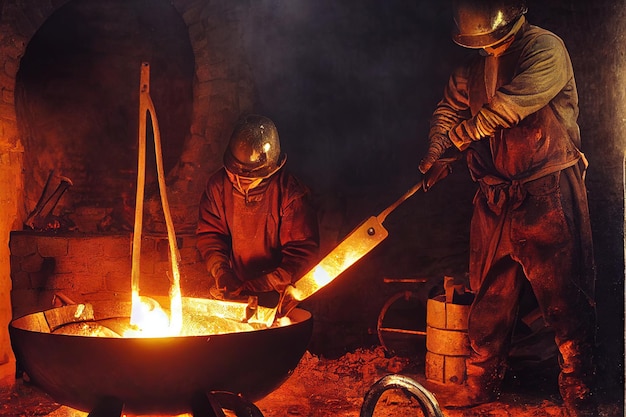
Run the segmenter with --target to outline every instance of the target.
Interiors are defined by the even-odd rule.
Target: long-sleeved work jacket
[[[586,161],[580,151],[581,141],[578,123],[578,97],[572,65],[565,45],[555,34],[525,22],[509,48],[499,57],[475,54],[471,60],[454,71],[431,120],[430,136],[446,133],[458,149],[466,152],[467,162],[472,177],[480,186],[475,203],[476,210],[482,210],[478,199],[483,198],[496,221],[491,224],[476,224],[472,227],[470,273],[475,286],[479,286],[488,270],[497,259],[496,253],[503,247],[531,273],[534,267],[539,272],[544,265],[553,261],[545,257],[545,248],[567,250],[581,262],[573,279],[589,298],[593,296],[593,262],[591,250],[591,234],[584,181]],[[572,194],[569,202],[551,201],[532,206],[522,203],[531,195],[554,193],[563,174],[568,177]],[[474,223],[485,217],[474,213]],[[566,237],[574,237],[572,242],[562,241]],[[503,236],[501,228],[506,224],[507,229]],[[509,215],[509,224],[503,219]]]
[[[235,188],[222,167],[209,179],[201,199],[197,232],[197,246],[209,270],[214,263],[223,262],[230,266],[241,281],[255,280],[254,289],[260,291],[282,291],[287,285],[300,278],[318,255],[319,235],[317,215],[312,203],[309,189],[294,176],[283,168],[248,192],[247,196]]]
[[[553,328],[561,359],[560,385],[564,398],[576,397],[577,390],[593,372],[591,363],[594,325],[594,274],[591,231],[584,177],[587,163],[580,149],[581,141],[578,123],[578,99],[572,64],[562,40],[553,33],[525,22],[508,49],[498,57],[479,54],[452,73],[443,96],[432,117],[430,136],[447,135],[458,149],[465,152],[470,175],[479,185],[475,198],[470,233],[470,286],[475,295],[468,319],[468,333],[472,349],[467,364],[467,377],[477,380],[484,391],[494,391],[500,382],[506,365],[507,348],[517,312],[523,282],[530,283],[546,323]]]

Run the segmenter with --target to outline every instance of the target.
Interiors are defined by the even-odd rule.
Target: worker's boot
[[[560,359],[560,363],[561,371],[559,375],[558,381],[560,393],[570,417],[594,417],[598,415],[597,409],[598,405],[595,390],[595,369],[593,362],[592,344],[589,342],[570,341],[560,343],[559,348],[561,354]]]
[[[596,395],[591,388],[589,381],[585,378],[569,374],[561,373],[559,376],[559,389],[566,409],[570,417],[594,417],[598,416],[598,407]]]
[[[432,391],[440,405],[445,408],[470,408],[478,405],[495,401],[499,395],[499,384],[494,381],[487,381],[483,378],[469,376],[463,384],[431,384],[426,387]]]

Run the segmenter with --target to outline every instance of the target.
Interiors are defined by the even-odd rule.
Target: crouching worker
[[[281,150],[277,128],[269,118],[258,115],[246,115],[237,122],[224,156],[224,166],[211,176],[201,197],[197,230],[197,247],[205,263],[210,277],[211,293],[214,298],[230,299],[248,295],[257,295],[261,305],[274,306],[285,288],[306,273],[317,259],[319,247],[319,235],[317,214],[312,204],[310,190],[285,168],[286,156]]]

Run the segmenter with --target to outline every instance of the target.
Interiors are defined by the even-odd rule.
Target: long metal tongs
[[[160,195],[167,230],[172,271],[170,290],[170,332],[177,333],[182,327],[182,309],[179,266],[180,262],[180,254],[177,246],[175,232],[167,198],[165,175],[163,166],[160,133],[154,105],[150,96],[150,64],[144,61],[141,65],[139,96],[139,131],[138,154],[138,168],[136,198],[134,232],[133,236],[131,282],[133,297],[139,297],[140,260],[143,216],[143,206],[145,183],[146,155],[147,115],[150,113],[153,130],[157,172]]]

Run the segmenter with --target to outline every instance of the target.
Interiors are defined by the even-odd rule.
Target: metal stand
[[[384,392],[390,389],[400,389],[411,394],[411,396],[417,399],[420,405],[422,411],[426,417],[444,417],[444,416],[434,396],[420,384],[408,377],[395,374],[385,376],[376,382],[365,395],[364,400],[359,417],[372,417],[378,401]]]
[[[192,404],[192,413],[193,417],[225,417],[224,409],[229,410],[234,412],[237,417],[263,417],[261,411],[251,402],[236,394],[223,391],[216,391],[206,394],[199,394],[194,397]]]
[[[209,393],[198,393],[193,397],[191,405],[191,410],[193,417],[227,417],[223,410],[229,410],[234,412],[237,417],[263,417],[261,411],[251,402],[239,395],[233,393],[222,391],[214,391]],[[88,414],[88,417],[122,417],[124,406],[123,401],[110,397],[102,399],[98,405]]]

